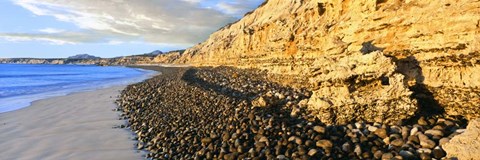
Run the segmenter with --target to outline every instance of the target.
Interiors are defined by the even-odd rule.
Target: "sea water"
[[[21,64],[0,64],[0,113],[11,111],[26,107],[30,105],[34,101],[51,97],[65,95],[76,92],[86,91],[109,87],[119,85],[124,85],[141,81],[155,74],[155,71],[150,71],[132,68],[122,67],[103,67],[91,65],[43,65]]]

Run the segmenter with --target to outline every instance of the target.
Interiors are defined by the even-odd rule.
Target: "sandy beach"
[[[4,160],[15,159],[122,159],[142,159],[142,154],[134,149],[135,142],[131,138],[132,136],[130,130],[113,128],[114,126],[124,124],[124,120],[118,120],[118,116],[119,112],[111,111],[117,106],[114,102],[119,92],[126,86],[119,86],[87,92],[76,93],[69,95],[42,100],[34,102],[30,107],[10,112],[0,114],[0,159]]]

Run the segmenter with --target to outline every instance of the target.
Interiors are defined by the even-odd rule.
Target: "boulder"
[[[452,138],[450,141],[442,146],[443,148],[447,153],[447,157],[454,157],[460,159],[478,159],[480,156],[480,119],[477,119],[470,121],[465,132]]]

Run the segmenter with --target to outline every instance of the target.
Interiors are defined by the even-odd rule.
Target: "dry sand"
[[[4,160],[15,159],[80,159],[84,160],[89,159],[142,159],[142,154],[134,149],[134,141],[129,137],[133,137],[128,129],[115,129],[111,127],[125,123],[117,118],[119,113],[111,110],[117,107],[114,102],[119,92],[125,86],[119,86],[99,90],[79,93],[37,101],[33,103],[30,107],[10,112],[0,114],[0,159]]]

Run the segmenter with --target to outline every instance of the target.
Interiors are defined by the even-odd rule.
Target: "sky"
[[[89,54],[106,58],[129,55],[148,53],[155,50],[168,51],[188,48],[207,39],[210,34],[227,24],[242,18],[244,14],[258,7],[265,0],[0,0],[0,58],[26,57],[35,58],[62,58],[78,54]]]

